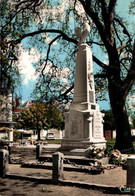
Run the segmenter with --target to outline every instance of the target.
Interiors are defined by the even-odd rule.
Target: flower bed
[[[126,161],[122,159],[121,158],[121,152],[119,150],[115,149],[111,148],[113,147],[108,147],[107,149],[103,149],[97,148],[88,149],[85,154],[87,158],[100,159],[104,159],[102,158],[107,157],[109,158],[109,162],[110,164],[121,165],[125,164]]]

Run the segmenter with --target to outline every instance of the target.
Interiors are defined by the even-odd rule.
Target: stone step
[[[65,155],[71,156],[69,155],[74,156],[83,156],[84,158],[86,149],[79,149],[81,148],[76,149],[78,148],[74,149],[66,148],[67,149],[63,148],[59,147],[61,148],[57,147],[59,148],[49,148],[43,147],[42,152],[42,154],[53,154],[55,152],[61,152]]]

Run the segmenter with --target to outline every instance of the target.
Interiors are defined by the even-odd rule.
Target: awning
[[[11,131],[11,129],[7,127],[0,127],[0,131],[8,131],[6,132]]]
[[[18,133],[19,132],[26,134],[33,134],[33,131],[32,130],[28,130],[18,129]]]

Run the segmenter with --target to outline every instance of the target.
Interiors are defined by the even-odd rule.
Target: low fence
[[[55,154],[54,152],[52,159],[53,159],[52,176],[52,180],[54,181],[58,181],[59,179],[60,178],[64,176],[63,169],[63,165],[64,155],[62,153],[58,152],[56,152]],[[0,177],[4,178],[9,170],[9,151],[4,149],[0,149]]]
[[[51,179],[53,183],[58,183],[62,180],[59,179],[63,178],[64,174],[63,164],[64,162],[64,157],[63,153],[59,152],[54,152],[52,156],[52,179]],[[131,193],[135,193],[135,156],[131,156],[127,158],[127,183],[125,188],[122,188],[120,189],[122,193],[128,192],[127,191]],[[0,177],[2,178],[6,177],[8,171],[9,161],[9,151],[4,149],[0,149]],[[40,154],[40,146],[37,147],[39,153],[38,155]]]

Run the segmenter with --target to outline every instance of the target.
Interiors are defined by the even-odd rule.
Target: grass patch
[[[47,140],[48,144],[61,144],[61,140]]]
[[[48,144],[61,144],[61,140],[57,139],[59,140],[47,140]],[[115,144],[115,139],[106,139],[107,141],[107,145],[112,146],[116,145]],[[135,142],[134,140],[133,145],[135,148]]]
[[[115,139],[106,139],[107,141],[107,145],[109,145],[114,146],[115,144]],[[135,142],[134,140],[133,145],[135,148]]]
[[[115,144],[115,139],[106,139],[107,141],[107,145],[110,146],[114,146]]]

